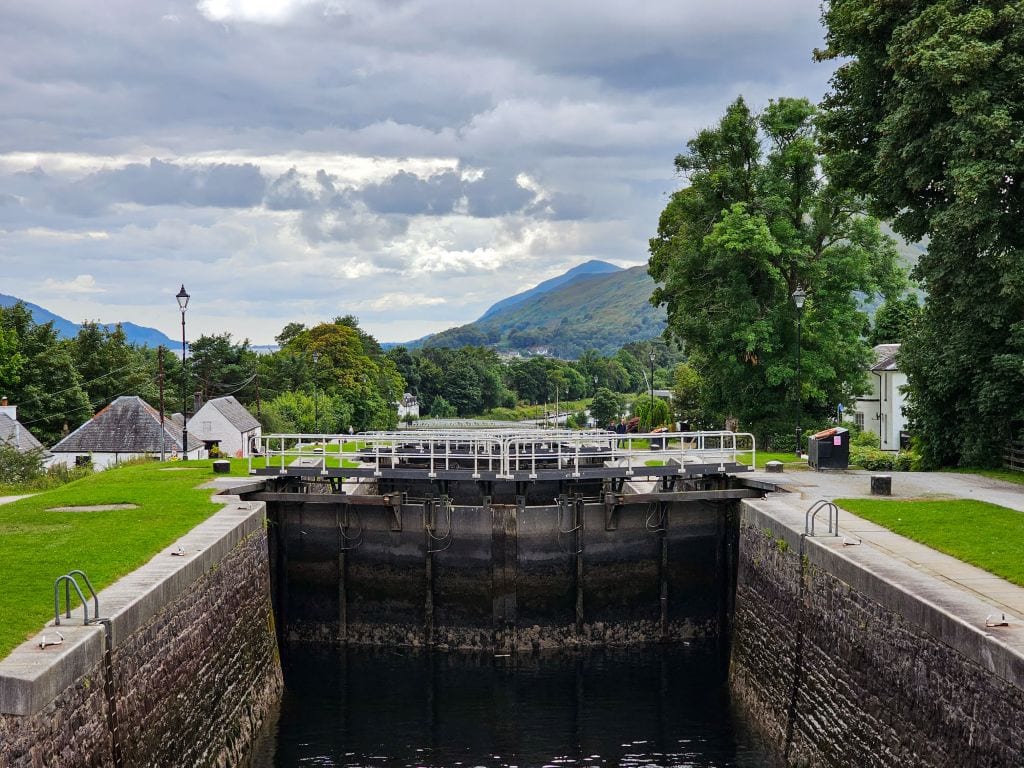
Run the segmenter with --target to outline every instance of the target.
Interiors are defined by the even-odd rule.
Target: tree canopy
[[[828,182],[814,127],[815,108],[804,99],[781,98],[756,116],[739,97],[715,126],[701,131],[674,163],[690,184],[673,194],[660,219],[657,236],[650,241],[649,272],[658,283],[651,302],[667,306],[668,334],[681,342],[702,382],[701,395],[706,421],[721,423],[729,415],[762,436],[791,432],[798,396],[804,413],[821,417],[831,413],[838,402],[848,402],[862,389],[870,351],[861,335],[868,322],[858,296],[893,295],[904,285],[894,242],[883,235],[858,198]],[[800,287],[808,296],[800,318],[802,330],[801,391],[796,393],[798,312],[790,297]]]
[[[898,3],[879,3],[868,0],[832,0],[824,5],[827,45],[818,58],[840,60],[820,121],[824,143],[832,157],[833,179],[849,188],[867,192],[874,214],[892,218],[894,230],[913,241],[929,236],[928,250],[920,259],[915,273],[927,295],[922,317],[902,351],[901,364],[910,377],[911,427],[922,440],[927,463],[991,464],[998,460],[1004,444],[1024,420],[1024,273],[1022,216],[1024,209],[1024,2],[1000,0],[910,0]]]

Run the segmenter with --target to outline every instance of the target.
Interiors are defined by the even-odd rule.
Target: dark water
[[[265,729],[252,757],[252,768],[307,766],[530,766],[747,767],[776,765],[730,706],[722,659],[716,648],[690,645],[507,658],[459,654],[391,651],[291,649],[285,660],[286,689],[278,718]]]

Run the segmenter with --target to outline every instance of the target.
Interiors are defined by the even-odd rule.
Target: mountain
[[[35,322],[40,325],[51,321],[59,336],[63,338],[72,338],[77,335],[80,326],[35,304],[8,295],[0,294],[0,307],[10,307],[20,301],[29,309]],[[152,347],[161,345],[172,346],[176,343],[159,330],[150,327],[140,326],[130,322],[122,322],[121,324],[129,343]],[[105,328],[112,329],[117,324],[104,324]]]
[[[606,262],[595,260],[590,260],[574,267],[561,275],[542,282],[530,289],[502,300],[494,304],[479,318],[478,322],[524,302],[536,296],[553,290],[582,276],[604,274],[621,271],[620,267]]]
[[[595,274],[577,274],[540,293],[533,289],[532,295],[521,298],[522,294],[510,298],[519,300],[511,304],[500,302],[477,321],[427,337],[416,345],[454,347],[473,345],[490,346],[506,352],[526,352],[546,349],[550,355],[573,359],[587,349],[595,349],[604,354],[612,354],[625,344],[658,336],[665,328],[665,310],[650,305],[649,300],[655,286],[647,271],[646,264],[628,269],[603,270]]]

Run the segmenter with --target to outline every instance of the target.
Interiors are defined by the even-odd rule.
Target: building
[[[410,393],[404,393],[401,401],[395,404],[397,408],[397,414],[400,421],[408,417],[418,419],[420,415],[418,398]]]
[[[879,436],[881,450],[898,451],[901,447],[901,438],[906,437],[905,397],[903,389],[907,383],[907,375],[899,370],[896,358],[900,344],[885,344],[874,347],[874,363],[869,371],[870,390],[857,399],[852,416],[859,428]]]
[[[258,420],[240,403],[232,395],[213,399],[205,403],[189,420],[190,433],[201,439],[207,451],[217,448],[221,455],[245,458],[258,451],[261,435],[261,426]]]
[[[0,401],[0,443],[11,445],[22,453],[44,450],[42,445],[27,428],[20,424],[17,419],[17,406],[9,405],[7,397],[2,397]]]
[[[53,463],[69,466],[90,463],[97,469],[104,469],[123,461],[145,457],[160,458],[161,454],[168,458],[181,457],[182,429],[167,417],[161,422],[159,412],[138,396],[121,396],[52,447]],[[207,456],[202,441],[190,432],[186,459],[199,459]]]

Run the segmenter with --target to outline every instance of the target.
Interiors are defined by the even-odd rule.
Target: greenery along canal
[[[509,657],[388,650],[289,648],[285,658],[286,690],[278,718],[264,729],[248,768],[279,768],[298,766],[486,766],[496,768],[542,766],[657,766],[661,768],[759,768],[776,765],[751,728],[732,711],[725,676],[725,658],[715,645],[681,645]]]

